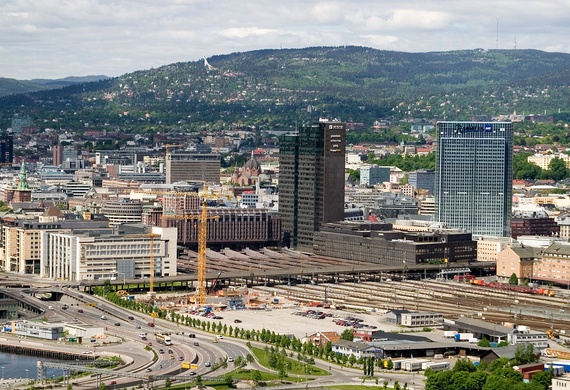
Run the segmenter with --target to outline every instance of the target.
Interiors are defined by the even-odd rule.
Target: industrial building
[[[437,130],[436,180],[435,191],[437,202],[436,212],[438,221],[447,223],[449,227],[462,229],[478,236],[510,237],[511,227],[512,181],[513,148],[512,141],[512,122],[438,122]]]
[[[392,230],[392,224],[347,222],[324,224],[320,231],[315,234],[313,252],[318,255],[393,266],[400,265],[404,268],[413,264],[430,263],[451,263],[460,262],[465,263],[476,260],[476,242],[472,240],[472,234],[453,230],[438,230],[426,232],[409,232]]]

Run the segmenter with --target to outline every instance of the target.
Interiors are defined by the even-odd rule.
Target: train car
[[[453,280],[457,282],[469,282],[476,279],[476,275],[466,274],[464,275],[454,275]]]

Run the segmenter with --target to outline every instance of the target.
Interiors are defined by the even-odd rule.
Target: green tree
[[[164,387],[167,389],[171,389],[170,388],[172,384],[170,377],[169,379],[168,377],[165,381]]]
[[[476,368],[472,362],[468,359],[458,359],[455,364],[453,368],[453,371],[457,371],[474,372],[476,371]]]
[[[549,389],[549,388],[552,383],[553,374],[551,369],[550,367],[548,371],[537,372],[539,373],[534,374],[531,380],[531,383],[535,383],[541,386],[545,390]]]
[[[530,343],[526,344],[517,344],[513,361],[513,364],[516,365],[534,363],[538,361],[538,357],[536,355],[534,351],[534,346]]]
[[[519,284],[519,280],[516,274],[517,273],[512,273],[512,274],[509,279],[509,282],[507,282],[511,285],[517,285]]]
[[[467,390],[481,390],[485,384],[487,379],[488,375],[485,371],[478,371],[471,373],[470,374],[465,383],[465,385],[464,389]]]
[[[253,370],[252,373],[252,380],[258,383],[262,381],[262,375],[260,371],[258,370]]]
[[[568,177],[568,169],[567,169],[564,161],[560,158],[556,157],[557,158],[553,158],[549,165],[548,170],[549,175],[553,180],[558,181],[562,180]]]
[[[352,328],[347,328],[341,333],[340,338],[340,339],[349,341],[353,341],[354,339],[354,332]]]
[[[484,338],[482,339],[478,342],[478,346],[483,347],[490,347],[490,341],[488,339]]]

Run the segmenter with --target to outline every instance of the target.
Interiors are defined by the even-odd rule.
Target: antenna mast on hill
[[[496,49],[499,50],[499,15],[497,15],[497,45]]]

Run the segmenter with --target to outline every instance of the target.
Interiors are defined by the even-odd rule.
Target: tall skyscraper
[[[512,122],[439,122],[437,138],[436,175],[436,214],[439,221],[447,223],[449,227],[465,229],[475,235],[510,237],[510,226],[512,198]]]
[[[343,220],[344,216],[344,184],[346,133],[345,123],[333,122],[319,122],[311,125],[299,127],[297,134],[281,136],[280,143],[279,193],[279,213],[282,219],[282,228],[285,244],[292,248],[312,251],[313,239],[314,232],[319,230],[320,224]]]

